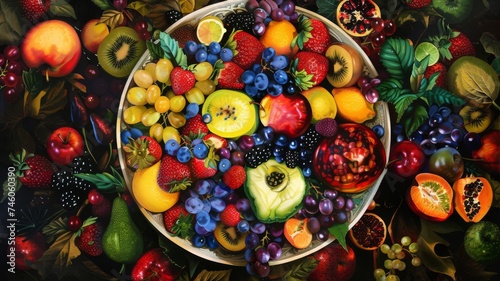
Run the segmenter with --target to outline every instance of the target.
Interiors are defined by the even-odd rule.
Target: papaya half
[[[456,211],[465,222],[479,222],[488,212],[492,204],[494,195],[493,190],[487,178],[470,176],[462,178],[454,182],[453,186],[454,194],[454,206]]]

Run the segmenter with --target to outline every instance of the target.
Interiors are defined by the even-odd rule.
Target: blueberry
[[[196,223],[200,225],[201,226],[205,227],[209,223],[211,219],[209,213],[205,211],[202,210],[196,214]]]
[[[206,237],[206,245],[211,249],[216,249],[220,246],[219,245],[214,235],[212,234]]]
[[[195,54],[195,58],[197,62],[203,62],[207,60],[208,54],[206,50],[202,49],[198,49]]]
[[[256,145],[260,145],[264,144],[265,140],[263,138],[260,134],[255,133],[253,134],[252,135],[252,136],[254,140],[254,144]]]
[[[124,144],[128,144],[130,140],[128,139],[131,138],[131,134],[129,130],[123,130],[120,134],[120,138],[122,143]]]
[[[198,48],[197,43],[191,40],[185,43],[183,50],[186,55],[194,55],[196,52]]]
[[[310,177],[312,173],[312,171],[311,167],[304,167],[302,170],[304,177]]]
[[[385,132],[385,130],[383,126],[376,124],[378,125],[373,126],[372,131],[373,129],[373,131],[378,138],[382,138],[384,136]]]
[[[130,131],[131,137],[134,139],[136,139],[142,136],[143,136],[143,132],[137,128],[131,128]]]
[[[267,47],[262,53],[262,59],[267,63],[268,63],[273,59],[276,54],[276,51],[271,47]]]
[[[224,158],[222,159],[221,159],[218,166],[218,170],[223,173],[227,171],[228,171],[231,166],[231,163],[229,159],[225,158]]]
[[[165,145],[165,149],[168,155],[175,156],[177,153],[180,147],[179,143],[175,140],[173,139],[171,139],[167,141]]]
[[[267,76],[263,73],[258,73],[255,77],[255,79],[254,83],[257,89],[260,90],[266,90],[269,84],[269,80]]]
[[[178,161],[182,163],[186,163],[190,161],[188,160],[191,160],[191,152],[187,146],[183,146],[178,149],[176,156]]]
[[[298,147],[298,140],[294,139],[290,141],[288,145],[288,148],[291,150],[296,150]]]
[[[264,70],[263,69],[262,65],[258,64],[254,64],[252,67],[252,71],[256,73],[260,73]]]
[[[284,147],[288,145],[289,143],[289,141],[286,135],[281,135],[277,136],[277,137],[274,142],[277,146]]]
[[[270,68],[275,71],[286,68],[288,64],[288,59],[286,56],[282,55],[278,55],[277,57],[276,55],[270,63]]]
[[[209,150],[205,143],[201,142],[202,143],[196,144],[193,148],[193,156],[199,159],[205,159],[208,155]]]
[[[224,62],[226,62],[231,61],[231,60],[233,57],[233,53],[231,49],[227,48],[222,48],[219,54],[220,59]]]
[[[205,124],[209,124],[212,120],[212,116],[208,113],[205,113],[202,117],[202,119]]]
[[[259,91],[257,87],[255,85],[251,84],[247,84],[246,86],[245,84],[245,90],[246,94],[250,97],[256,97]]]
[[[242,220],[238,222],[237,226],[237,230],[241,233],[245,233],[249,231],[250,227],[250,225],[248,221],[246,220]]]
[[[256,74],[256,73],[251,70],[245,70],[242,74],[240,78],[244,84],[250,84],[254,83],[255,78]]]
[[[202,235],[195,235],[193,238],[193,245],[200,248],[205,246],[206,242],[206,238]]]
[[[186,107],[186,111],[185,115],[186,119],[189,119],[197,115],[199,111],[199,105],[196,103],[189,103]]]
[[[263,128],[260,134],[261,135],[262,135],[265,140],[268,141],[272,141],[274,137],[274,129],[270,127],[267,126]]]
[[[284,70],[280,69],[275,72],[274,75],[273,75],[276,82],[282,85],[284,85],[289,81],[288,79],[288,75]]]
[[[209,44],[208,49],[211,54],[218,55],[220,53],[221,49],[221,45],[217,42],[214,41]]]
[[[219,58],[218,56],[210,53],[208,53],[206,61],[210,63],[211,65],[215,65],[215,64]]]
[[[282,94],[283,90],[283,86],[275,81],[269,81],[267,91],[270,95],[274,96],[278,96]]]

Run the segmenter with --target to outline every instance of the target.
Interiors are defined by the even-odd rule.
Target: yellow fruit
[[[200,20],[197,26],[196,33],[199,42],[207,46],[213,41],[220,42],[226,30],[223,23],[221,19],[215,16],[206,16]]]
[[[318,86],[302,92],[302,95],[304,95],[310,103],[312,111],[312,118],[311,123],[315,124],[320,120],[326,118],[335,118],[337,114],[337,106],[334,98],[330,92],[323,87]]]
[[[132,182],[132,193],[138,204],[147,210],[154,213],[163,212],[170,208],[177,203],[180,197],[180,193],[178,192],[172,193],[162,190],[157,183],[157,177],[159,173],[161,160],[159,162],[147,168],[137,170],[134,175]]]
[[[364,96],[361,92],[359,88],[355,87],[349,87],[345,88],[335,88],[331,91],[336,102],[337,108],[337,114],[342,118],[348,121],[354,122],[359,124],[371,119],[376,115],[372,104],[367,101]]]
[[[275,49],[277,55],[285,55],[291,58],[298,52],[298,46],[296,45],[292,47],[291,45],[292,41],[297,35],[297,31],[294,25],[288,21],[284,20],[285,21],[271,21],[268,25],[264,34],[259,39],[262,44],[266,47],[271,47]]]

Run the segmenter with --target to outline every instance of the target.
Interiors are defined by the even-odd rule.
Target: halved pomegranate
[[[366,212],[354,226],[349,231],[349,236],[352,242],[359,248],[365,250],[376,250],[379,246],[383,244],[386,238],[387,228],[385,223],[382,218],[375,214],[376,213]]]
[[[371,33],[373,30],[370,19],[373,18],[381,18],[381,13],[379,7],[373,0],[342,0],[337,8],[336,17],[338,25],[348,34],[355,37],[363,37]]]

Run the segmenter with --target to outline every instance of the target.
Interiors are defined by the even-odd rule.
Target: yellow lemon
[[[132,193],[138,204],[147,210],[154,213],[163,212],[170,208],[177,203],[180,197],[180,192],[171,193],[163,190],[157,183],[157,178],[160,168],[161,160],[159,162],[147,168],[137,170],[134,175],[132,182]]]
[[[226,30],[221,19],[215,16],[206,16],[200,20],[197,26],[196,33],[198,40],[203,44],[207,46],[213,41],[217,42],[221,41]]]
[[[333,88],[332,93],[337,105],[337,112],[340,117],[348,121],[354,122],[359,124],[371,119],[376,115],[372,104],[367,101],[364,96],[361,92],[359,88],[355,87],[348,87],[344,88]]]
[[[311,123],[315,124],[320,120],[326,118],[335,118],[337,114],[337,107],[336,102],[334,98],[330,92],[323,87],[318,86],[302,92],[302,95],[304,95],[310,103],[312,111],[312,118]]]

